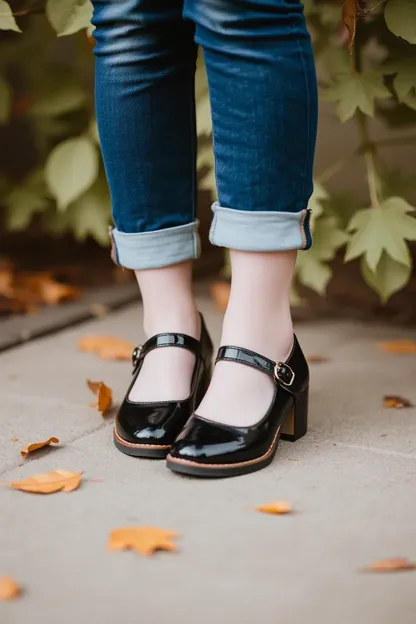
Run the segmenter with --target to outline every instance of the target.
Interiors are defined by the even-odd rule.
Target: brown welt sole
[[[155,459],[165,459],[170,450],[171,446],[169,445],[155,445],[141,444],[143,445],[128,442],[122,439],[115,429],[114,432],[114,443],[118,450],[125,454],[136,457]]]

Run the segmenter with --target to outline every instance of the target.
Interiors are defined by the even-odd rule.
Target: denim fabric
[[[253,251],[268,251],[309,248],[311,244],[308,203],[312,190],[312,173],[317,121],[317,88],[312,51],[300,0],[93,0],[96,47],[96,109],[104,161],[111,194],[115,227],[113,236],[120,264],[129,268],[145,268],[163,266],[196,257],[198,248],[196,221],[196,139],[194,77],[198,45],[203,49],[210,92],[218,202],[214,207],[214,220],[210,238],[214,244]]]

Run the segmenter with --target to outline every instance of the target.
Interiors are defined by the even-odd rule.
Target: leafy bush
[[[416,239],[416,221],[413,208],[407,200],[413,181],[387,169],[381,157],[380,148],[414,142],[416,137],[407,132],[416,122],[416,3],[412,0],[346,0],[342,12],[350,38],[341,33],[341,3],[328,0],[304,0],[305,10],[318,63],[321,97],[334,103],[341,122],[352,119],[358,128],[360,140],[355,150],[317,175],[314,194],[311,200],[314,247],[298,256],[297,279],[320,294],[324,293],[332,273],[329,263],[344,246],[346,262],[359,257],[363,278],[385,301],[408,282],[413,268],[409,242]],[[9,31],[0,44],[0,124],[6,124],[23,117],[29,118],[28,131],[32,133],[36,147],[36,166],[22,182],[6,174],[0,182],[6,227],[10,230],[26,229],[35,214],[42,221],[45,229],[54,232],[71,231],[81,240],[90,235],[102,244],[107,244],[107,228],[110,217],[110,204],[99,150],[92,98],[93,63],[89,0],[13,0],[14,16],[8,2],[0,0],[0,29]],[[200,140],[198,162],[200,185],[215,192],[208,93],[201,62],[198,68],[196,89]],[[370,205],[361,205],[357,198],[331,197],[326,187],[330,179],[359,156],[364,156]],[[404,128],[403,138],[373,140],[368,121],[374,115],[388,127]],[[57,45],[56,35],[73,35],[62,45]]]

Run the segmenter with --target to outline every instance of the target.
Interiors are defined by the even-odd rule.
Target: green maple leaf
[[[416,97],[416,59],[405,59],[389,63],[383,68],[383,72],[385,75],[396,74],[394,81],[394,87],[399,101],[404,102],[409,97]]]
[[[386,303],[390,296],[404,287],[409,280],[412,272],[412,263],[407,266],[397,262],[389,256],[383,251],[382,255],[374,273],[368,265],[364,257],[361,259],[361,271],[364,279],[369,286],[379,294],[383,303]]]
[[[326,263],[332,260],[335,256],[338,249],[347,242],[348,236],[338,226],[338,222],[336,218],[332,216],[327,216],[316,219],[313,237],[313,244],[311,249],[303,252],[298,255],[296,267],[297,273],[301,282],[305,285],[322,295],[325,291],[332,274],[332,270]]]
[[[337,112],[342,122],[345,122],[353,116],[357,109],[361,110],[365,115],[374,116],[375,99],[380,98],[384,99],[391,97],[391,93],[383,82],[383,77],[380,72],[369,72],[359,73],[340,74],[336,79],[335,84],[326,91],[324,95],[325,99],[337,102]]]
[[[354,232],[348,244],[345,260],[349,261],[363,255],[370,270],[375,272],[384,250],[390,257],[398,263],[406,266],[410,266],[410,254],[406,241],[416,240],[416,219],[408,214],[414,211],[413,207],[400,197],[390,197],[380,204],[380,208],[367,208],[356,213],[351,220],[347,231]]]

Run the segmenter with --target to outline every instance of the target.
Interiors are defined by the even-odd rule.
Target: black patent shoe
[[[166,457],[175,439],[192,414],[196,406],[202,399],[210,380],[212,365],[213,346],[201,315],[201,337],[199,341],[194,338],[184,334],[174,333],[164,333],[153,336],[143,345],[135,349],[133,353],[133,373],[134,377],[117,415],[114,432],[114,441],[117,448],[123,453],[137,457],[156,458],[162,459]],[[133,402],[129,400],[130,392],[139,373],[144,359],[149,352],[156,348],[172,347],[189,349],[195,356],[195,364],[191,386],[191,393],[187,399],[176,401],[146,402]]]
[[[294,441],[305,435],[307,428],[309,373],[306,361],[295,335],[292,351],[286,362],[276,363],[265,357],[243,348],[231,346],[224,346],[219,349],[216,361],[227,360],[250,366],[270,376],[275,383],[275,393],[267,414],[255,425],[248,427],[236,427],[214,422],[193,414],[176,440],[167,458],[167,465],[172,471],[194,476],[209,477],[225,477],[241,475],[259,470],[267,466],[274,457],[280,437],[287,440]]]

